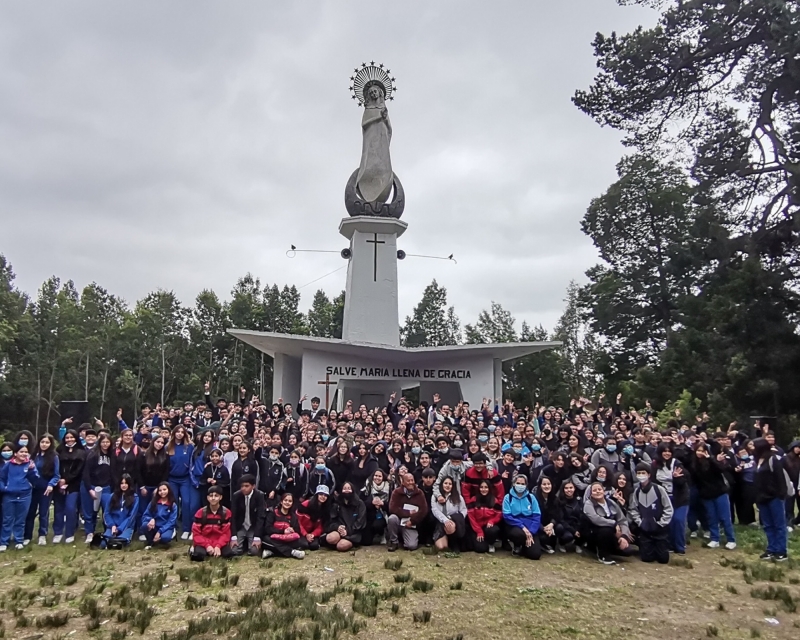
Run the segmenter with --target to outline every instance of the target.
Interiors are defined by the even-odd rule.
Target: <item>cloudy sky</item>
[[[615,0],[424,1],[184,2],[7,2],[0,4],[0,251],[12,262],[20,288],[32,293],[52,273],[81,287],[93,280],[132,303],[155,288],[173,289],[187,305],[205,287],[227,298],[236,278],[250,271],[265,283],[304,285],[344,265],[336,254],[284,255],[288,247],[340,250],[347,243],[336,231],[344,214],[343,188],[360,159],[360,111],[348,95],[348,79],[356,65],[374,60],[388,65],[397,79],[397,99],[390,104],[393,166],[406,189],[408,230],[399,243],[407,253],[457,256],[458,263],[408,258],[400,264],[400,318],[409,313],[432,277],[445,286],[462,322],[471,322],[493,299],[531,324],[555,325],[569,280],[580,280],[597,255],[578,225],[589,202],[615,179],[614,166],[624,151],[615,132],[602,129],[569,102],[574,90],[588,86],[595,70],[591,44],[595,32],[625,31],[655,21],[649,10],[617,7]],[[301,289],[305,308],[318,287],[335,296],[344,286],[345,269]]]

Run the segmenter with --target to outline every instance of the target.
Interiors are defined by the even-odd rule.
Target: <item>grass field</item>
[[[489,556],[397,552],[389,555],[382,547],[342,554],[326,551],[308,554],[305,560],[248,558],[199,564],[188,561],[185,544],[175,544],[171,550],[144,551],[139,543],[123,552],[88,550],[83,544],[36,547],[0,554],[5,583],[0,591],[0,616],[4,638],[50,639],[135,637],[180,640],[226,637],[241,639],[424,638],[432,640],[503,638],[609,638],[800,638],[800,561],[777,564],[760,562],[756,556],[763,548],[763,535],[755,529],[738,529],[740,548],[733,552],[704,549],[695,540],[686,556],[667,566],[645,565],[634,558],[608,568],[582,556],[557,554],[532,563],[502,552]],[[800,534],[791,540],[790,554],[800,559]]]

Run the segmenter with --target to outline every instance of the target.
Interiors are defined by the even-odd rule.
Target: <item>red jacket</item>
[[[204,548],[210,547],[222,548],[230,543],[231,535],[231,510],[220,505],[216,515],[207,506],[196,511],[194,522],[192,526],[193,544]]]
[[[468,508],[474,502],[478,494],[478,489],[479,485],[482,480],[488,480],[494,489],[494,495],[496,503],[502,504],[505,493],[502,478],[496,470],[487,465],[486,469],[480,474],[474,466],[467,469],[461,484],[462,495]],[[489,474],[490,468],[492,474],[490,478]]]
[[[284,515],[281,511],[279,506],[267,511],[265,527],[266,535],[270,538],[280,542],[292,542],[298,540],[300,537],[298,520],[295,511],[291,511],[289,515]],[[293,533],[285,533],[290,527]]]
[[[480,506],[472,506],[468,508],[468,517],[469,523],[476,535],[483,536],[486,527],[498,525],[502,518],[502,512],[501,508],[502,502],[495,501],[494,507]]]
[[[301,535],[304,537],[311,533],[315,538],[319,538],[324,532],[324,524],[322,520],[314,521],[309,514],[303,513],[297,510],[297,517]],[[307,507],[309,500],[302,502],[303,507]]]

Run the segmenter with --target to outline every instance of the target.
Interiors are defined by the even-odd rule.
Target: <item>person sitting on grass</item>
[[[581,531],[581,538],[586,542],[588,547],[596,550],[598,561],[603,564],[608,565],[616,564],[610,555],[628,555],[632,538],[625,515],[617,502],[611,499],[607,499],[604,487],[601,482],[593,482],[589,489],[590,493],[589,497],[584,503],[584,525]]]
[[[503,503],[503,519],[507,527],[506,536],[512,545],[512,555],[520,555],[532,560],[540,559],[542,552],[537,536],[540,528],[541,518],[538,502],[529,492],[525,475],[520,473],[514,479],[511,492],[505,496]]]
[[[193,544],[188,551],[192,561],[202,561],[209,557],[221,557],[228,558],[233,556],[233,551],[230,545],[231,537],[231,512],[222,505],[223,493],[222,487],[210,486],[207,492],[207,506],[203,507],[196,512],[192,528],[192,536]]]
[[[266,518],[266,502],[264,494],[256,488],[256,479],[254,475],[246,474],[241,477],[239,484],[240,488],[232,497],[232,532],[231,545],[233,549],[234,555],[240,556],[246,553],[251,556],[261,555],[262,539]]]
[[[466,534],[466,526],[467,508],[454,480],[446,475],[439,483],[439,495],[445,499],[443,503],[436,499],[431,502],[431,510],[438,523],[434,535],[434,544],[437,550],[443,551],[449,548],[454,551],[460,551]]]
[[[0,532],[0,552],[5,552],[9,545],[12,534],[16,543],[15,549],[19,550],[23,549],[24,530],[26,520],[30,506],[33,487],[40,477],[35,464],[30,458],[27,446],[17,445],[13,457],[0,468],[0,491],[2,495],[2,528]]]
[[[138,507],[138,497],[135,490],[133,481],[130,475],[123,474],[108,503],[108,510],[103,513],[104,531],[100,544],[100,548],[119,549],[130,544],[137,523]]]
[[[305,542],[301,546],[310,550],[318,550],[320,546],[320,539],[323,535],[329,520],[332,503],[330,499],[330,488],[325,484],[317,486],[315,495],[301,503],[297,510],[298,521],[302,538]]]
[[[275,555],[300,559],[305,558],[305,552],[300,548],[301,544],[300,527],[294,507],[294,496],[289,492],[285,492],[280,499],[278,505],[267,511],[265,525],[265,534],[262,541],[263,550],[262,557],[267,558]]]
[[[175,537],[175,529],[177,521],[178,509],[171,486],[168,482],[164,481],[159,484],[153,492],[153,496],[144,512],[141,523],[142,532],[148,545],[144,548],[147,550],[158,544],[167,546]]]
[[[502,520],[501,502],[497,500],[494,493],[496,485],[490,480],[484,479],[479,482],[477,489],[477,495],[468,507],[469,538],[476,553],[495,553],[494,545],[500,534],[499,526]]]
[[[354,486],[349,482],[344,482],[341,486],[341,492],[335,500],[331,510],[331,518],[328,527],[328,533],[325,539],[327,545],[341,552],[348,551],[355,546],[359,546],[366,524],[366,506],[354,491]]]

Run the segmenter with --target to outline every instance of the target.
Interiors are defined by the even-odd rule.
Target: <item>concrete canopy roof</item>
[[[305,349],[344,355],[358,355],[366,357],[382,354],[396,362],[431,362],[454,358],[489,356],[504,361],[517,359],[544,350],[560,347],[562,343],[557,341],[543,342],[525,342],[494,344],[475,344],[448,346],[411,348],[369,343],[349,342],[338,339],[235,329],[229,329],[228,333],[249,345],[271,356],[280,353],[290,356],[301,357]]]

